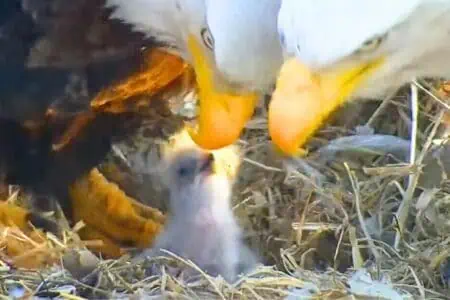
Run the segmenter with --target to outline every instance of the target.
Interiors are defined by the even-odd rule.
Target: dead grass
[[[170,298],[183,299],[282,299],[298,289],[310,290],[317,299],[372,299],[356,294],[351,282],[356,270],[364,270],[372,275],[372,279],[391,282],[397,291],[414,299],[449,299],[450,259],[450,187],[447,177],[450,170],[450,149],[446,144],[450,115],[444,106],[449,97],[445,92],[432,89],[439,84],[421,83],[426,90],[407,87],[394,96],[383,101],[360,103],[344,108],[309,144],[310,155],[304,160],[283,160],[272,150],[267,134],[264,108],[249,125],[240,143],[244,157],[236,186],[234,209],[246,231],[248,242],[265,260],[268,267],[262,267],[232,286],[218,278],[211,278],[206,275],[194,282],[187,282],[164,273],[161,277],[146,277],[142,266],[132,265],[127,260],[101,261],[93,273],[86,278],[75,278],[61,266],[39,271],[14,270],[5,265],[0,267],[0,294],[7,295],[16,286],[26,294],[55,295],[70,299],[84,298],[122,298],[131,294],[136,299]],[[411,104],[417,114],[417,118],[411,118]],[[359,135],[355,136],[355,125],[367,125],[358,129]],[[444,104],[440,103],[433,97],[438,97]],[[376,134],[366,130],[369,126]],[[345,136],[354,136],[349,141]]]

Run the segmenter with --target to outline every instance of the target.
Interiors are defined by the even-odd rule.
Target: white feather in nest
[[[372,279],[369,273],[364,269],[354,272],[348,280],[349,287],[347,291],[348,299],[376,299],[391,300],[414,299],[410,294],[402,293],[396,290],[390,282],[385,277],[380,281]],[[302,300],[315,299],[319,299],[318,297],[329,299],[334,299],[332,296],[328,297],[321,293],[327,293],[314,283],[307,282],[304,288],[300,289],[292,289],[289,296],[286,297],[285,300],[292,300],[297,299]],[[344,299],[341,297],[336,297],[336,299]]]

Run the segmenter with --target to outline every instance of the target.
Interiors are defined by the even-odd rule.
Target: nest
[[[77,274],[62,260],[56,267],[35,271],[11,268],[6,264],[0,267],[1,293],[5,295],[56,297],[75,299],[82,298],[151,299],[164,298],[189,299],[337,299],[450,299],[450,238],[450,187],[447,177],[450,170],[450,148],[446,144],[450,118],[445,101],[449,99],[444,82],[414,82],[414,84],[381,101],[357,102],[342,109],[314,138],[308,145],[310,155],[305,159],[290,160],[282,159],[273,150],[267,135],[266,110],[262,108],[248,126],[239,143],[243,158],[235,187],[234,210],[244,228],[249,245],[258,252],[266,264],[232,284],[204,274],[196,281],[185,281],[182,277],[173,277],[164,271],[169,259],[158,259],[163,275],[147,277],[141,265],[131,264],[126,256],[118,260],[92,260],[86,258],[76,242],[72,249],[78,254],[77,265],[87,261],[92,264],[90,271]],[[197,268],[190,262],[174,257],[172,262]],[[56,247],[70,248],[69,244]]]

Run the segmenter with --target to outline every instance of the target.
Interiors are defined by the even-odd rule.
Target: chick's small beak
[[[195,70],[198,88],[198,93],[200,108],[196,128],[189,128],[189,134],[196,144],[205,149],[214,150],[230,145],[238,139],[247,121],[251,118],[258,99],[258,93],[247,93],[233,94],[221,91],[215,85],[213,79],[213,67],[204,53],[197,40],[193,35],[188,38],[188,44],[189,50],[193,58],[193,66]]]
[[[269,107],[268,122],[269,132],[273,142],[282,153],[293,156],[305,153],[301,148],[320,127],[328,117],[349,99],[351,95],[369,75],[373,73],[383,62],[382,58],[360,65],[338,69],[318,74],[314,74],[296,58],[291,58],[284,63],[280,71],[277,81],[277,85],[272,97]]]

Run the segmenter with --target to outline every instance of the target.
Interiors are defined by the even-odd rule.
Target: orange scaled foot
[[[80,236],[82,240],[102,240],[104,245],[97,247],[92,246],[91,249],[101,252],[105,257],[117,257],[124,253],[121,247],[130,247],[144,248],[150,246],[154,239],[161,230],[165,219],[163,215],[157,210],[140,204],[136,201],[129,197],[115,184],[108,181],[97,169],[93,169],[89,174],[78,180],[69,188],[69,192],[72,202],[74,223],[81,221],[86,225],[79,232]]]

